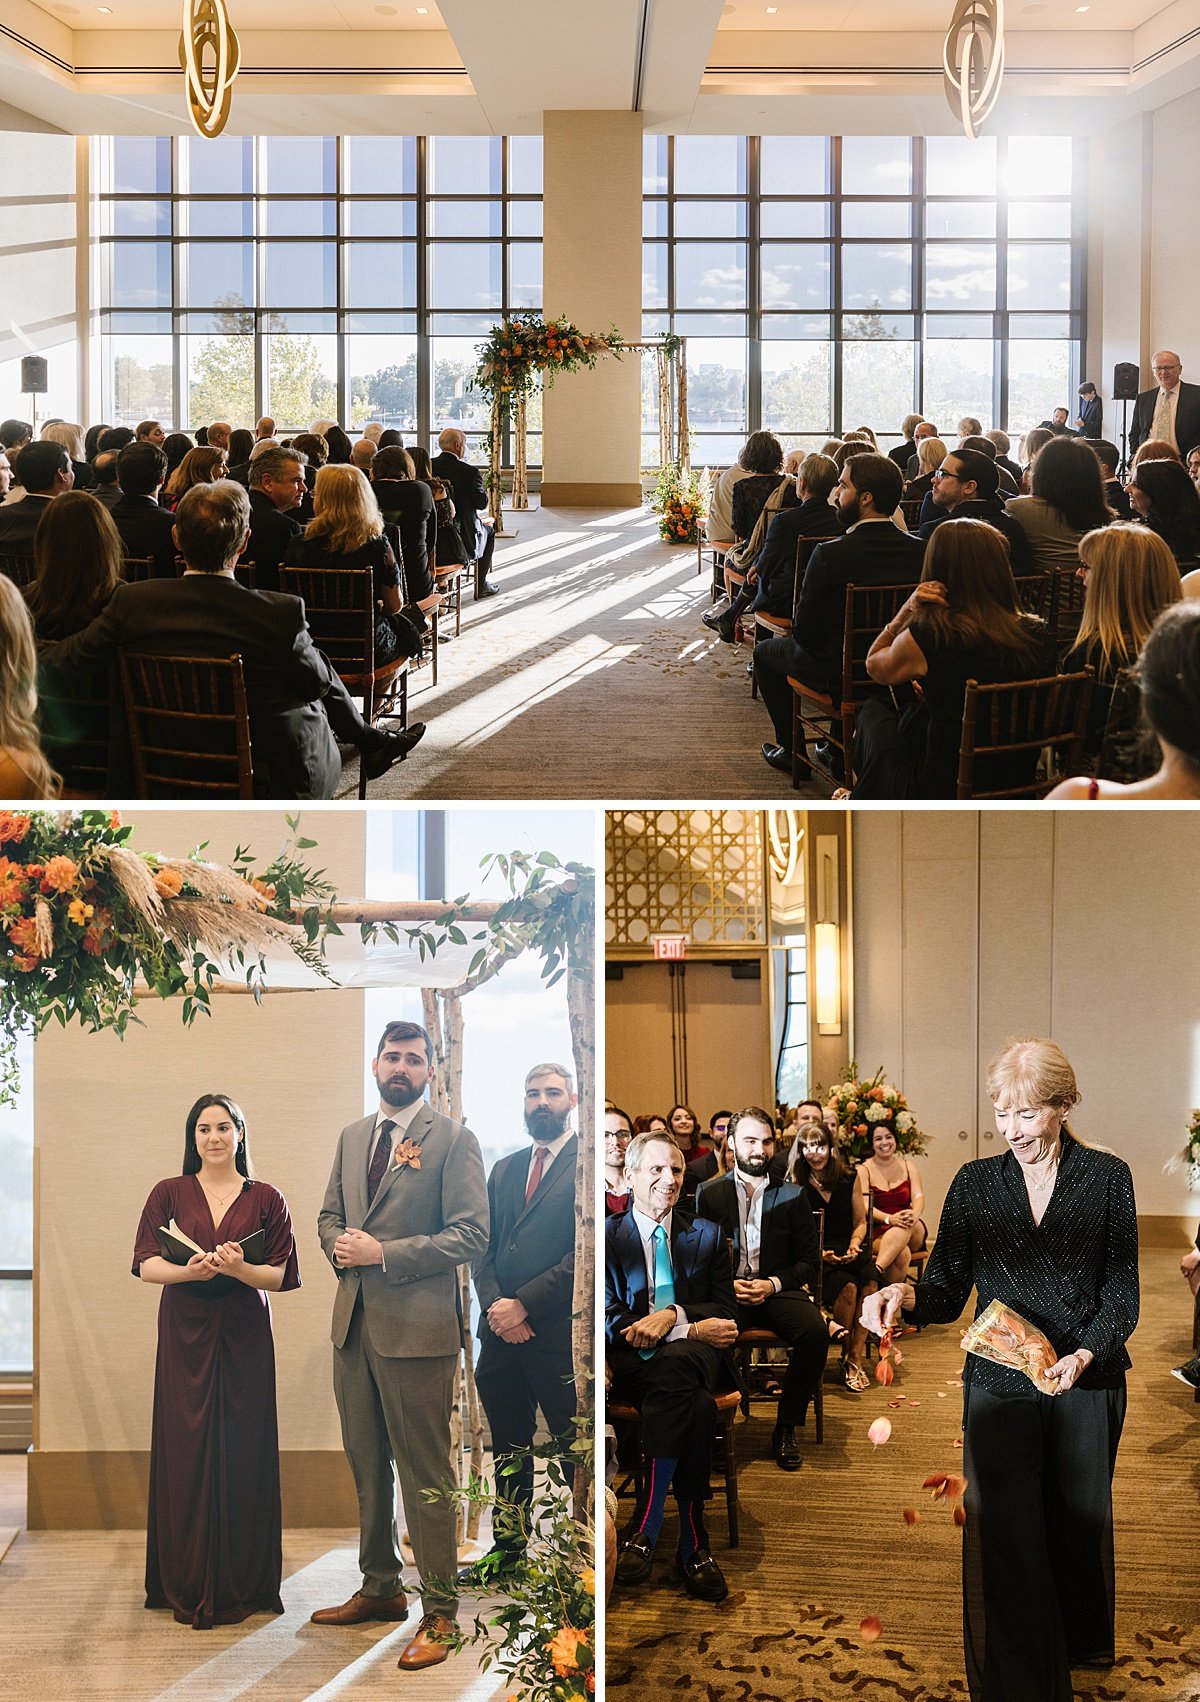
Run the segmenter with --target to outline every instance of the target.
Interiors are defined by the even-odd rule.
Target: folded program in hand
[[[1058,1382],[1046,1375],[1059,1356],[1044,1334],[998,1300],[993,1300],[968,1327],[960,1342],[965,1351],[996,1363],[1012,1367],[1029,1377],[1041,1393],[1055,1394]]]

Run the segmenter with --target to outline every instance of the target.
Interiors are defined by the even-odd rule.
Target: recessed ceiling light
[[[113,9],[107,6],[97,6],[97,12],[104,15],[112,15]]]
[[[775,15],[778,11],[778,6],[768,6],[765,8],[767,15]]]
[[[1076,13],[1086,13],[1090,9],[1089,5],[1080,5],[1075,8]]]
[[[415,9],[418,15],[428,15],[429,8],[418,5]]]

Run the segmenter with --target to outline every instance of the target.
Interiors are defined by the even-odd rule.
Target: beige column
[[[626,339],[637,340],[641,333],[642,117],[632,112],[570,111],[544,113],[544,310],[547,317],[565,316],[585,332],[606,333],[615,325]],[[542,503],[547,506],[606,506],[640,504],[640,357],[604,358],[595,370],[559,376],[544,397]]]

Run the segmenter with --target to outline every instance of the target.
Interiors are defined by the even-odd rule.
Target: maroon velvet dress
[[[174,1609],[174,1619],[198,1629],[238,1622],[257,1612],[281,1612],[281,1517],[274,1357],[268,1294],[220,1275],[208,1281],[164,1286],[159,1306],[147,1531],[146,1607]],[[132,1265],[136,1277],[142,1261],[160,1253],[156,1230],[173,1220],[206,1251],[266,1229],[265,1263],[285,1266],[283,1291],[301,1286],[292,1226],[284,1196],[266,1183],[246,1181],[215,1232],[206,1197],[196,1175],[161,1180],[151,1192],[139,1224]]]

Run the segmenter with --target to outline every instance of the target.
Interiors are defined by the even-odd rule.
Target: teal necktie
[[[675,1287],[671,1255],[664,1227],[660,1224],[656,1228],[652,1237],[654,1248],[654,1310],[660,1310],[675,1303]],[[643,1359],[650,1359],[657,1349],[651,1348],[638,1351]]]

